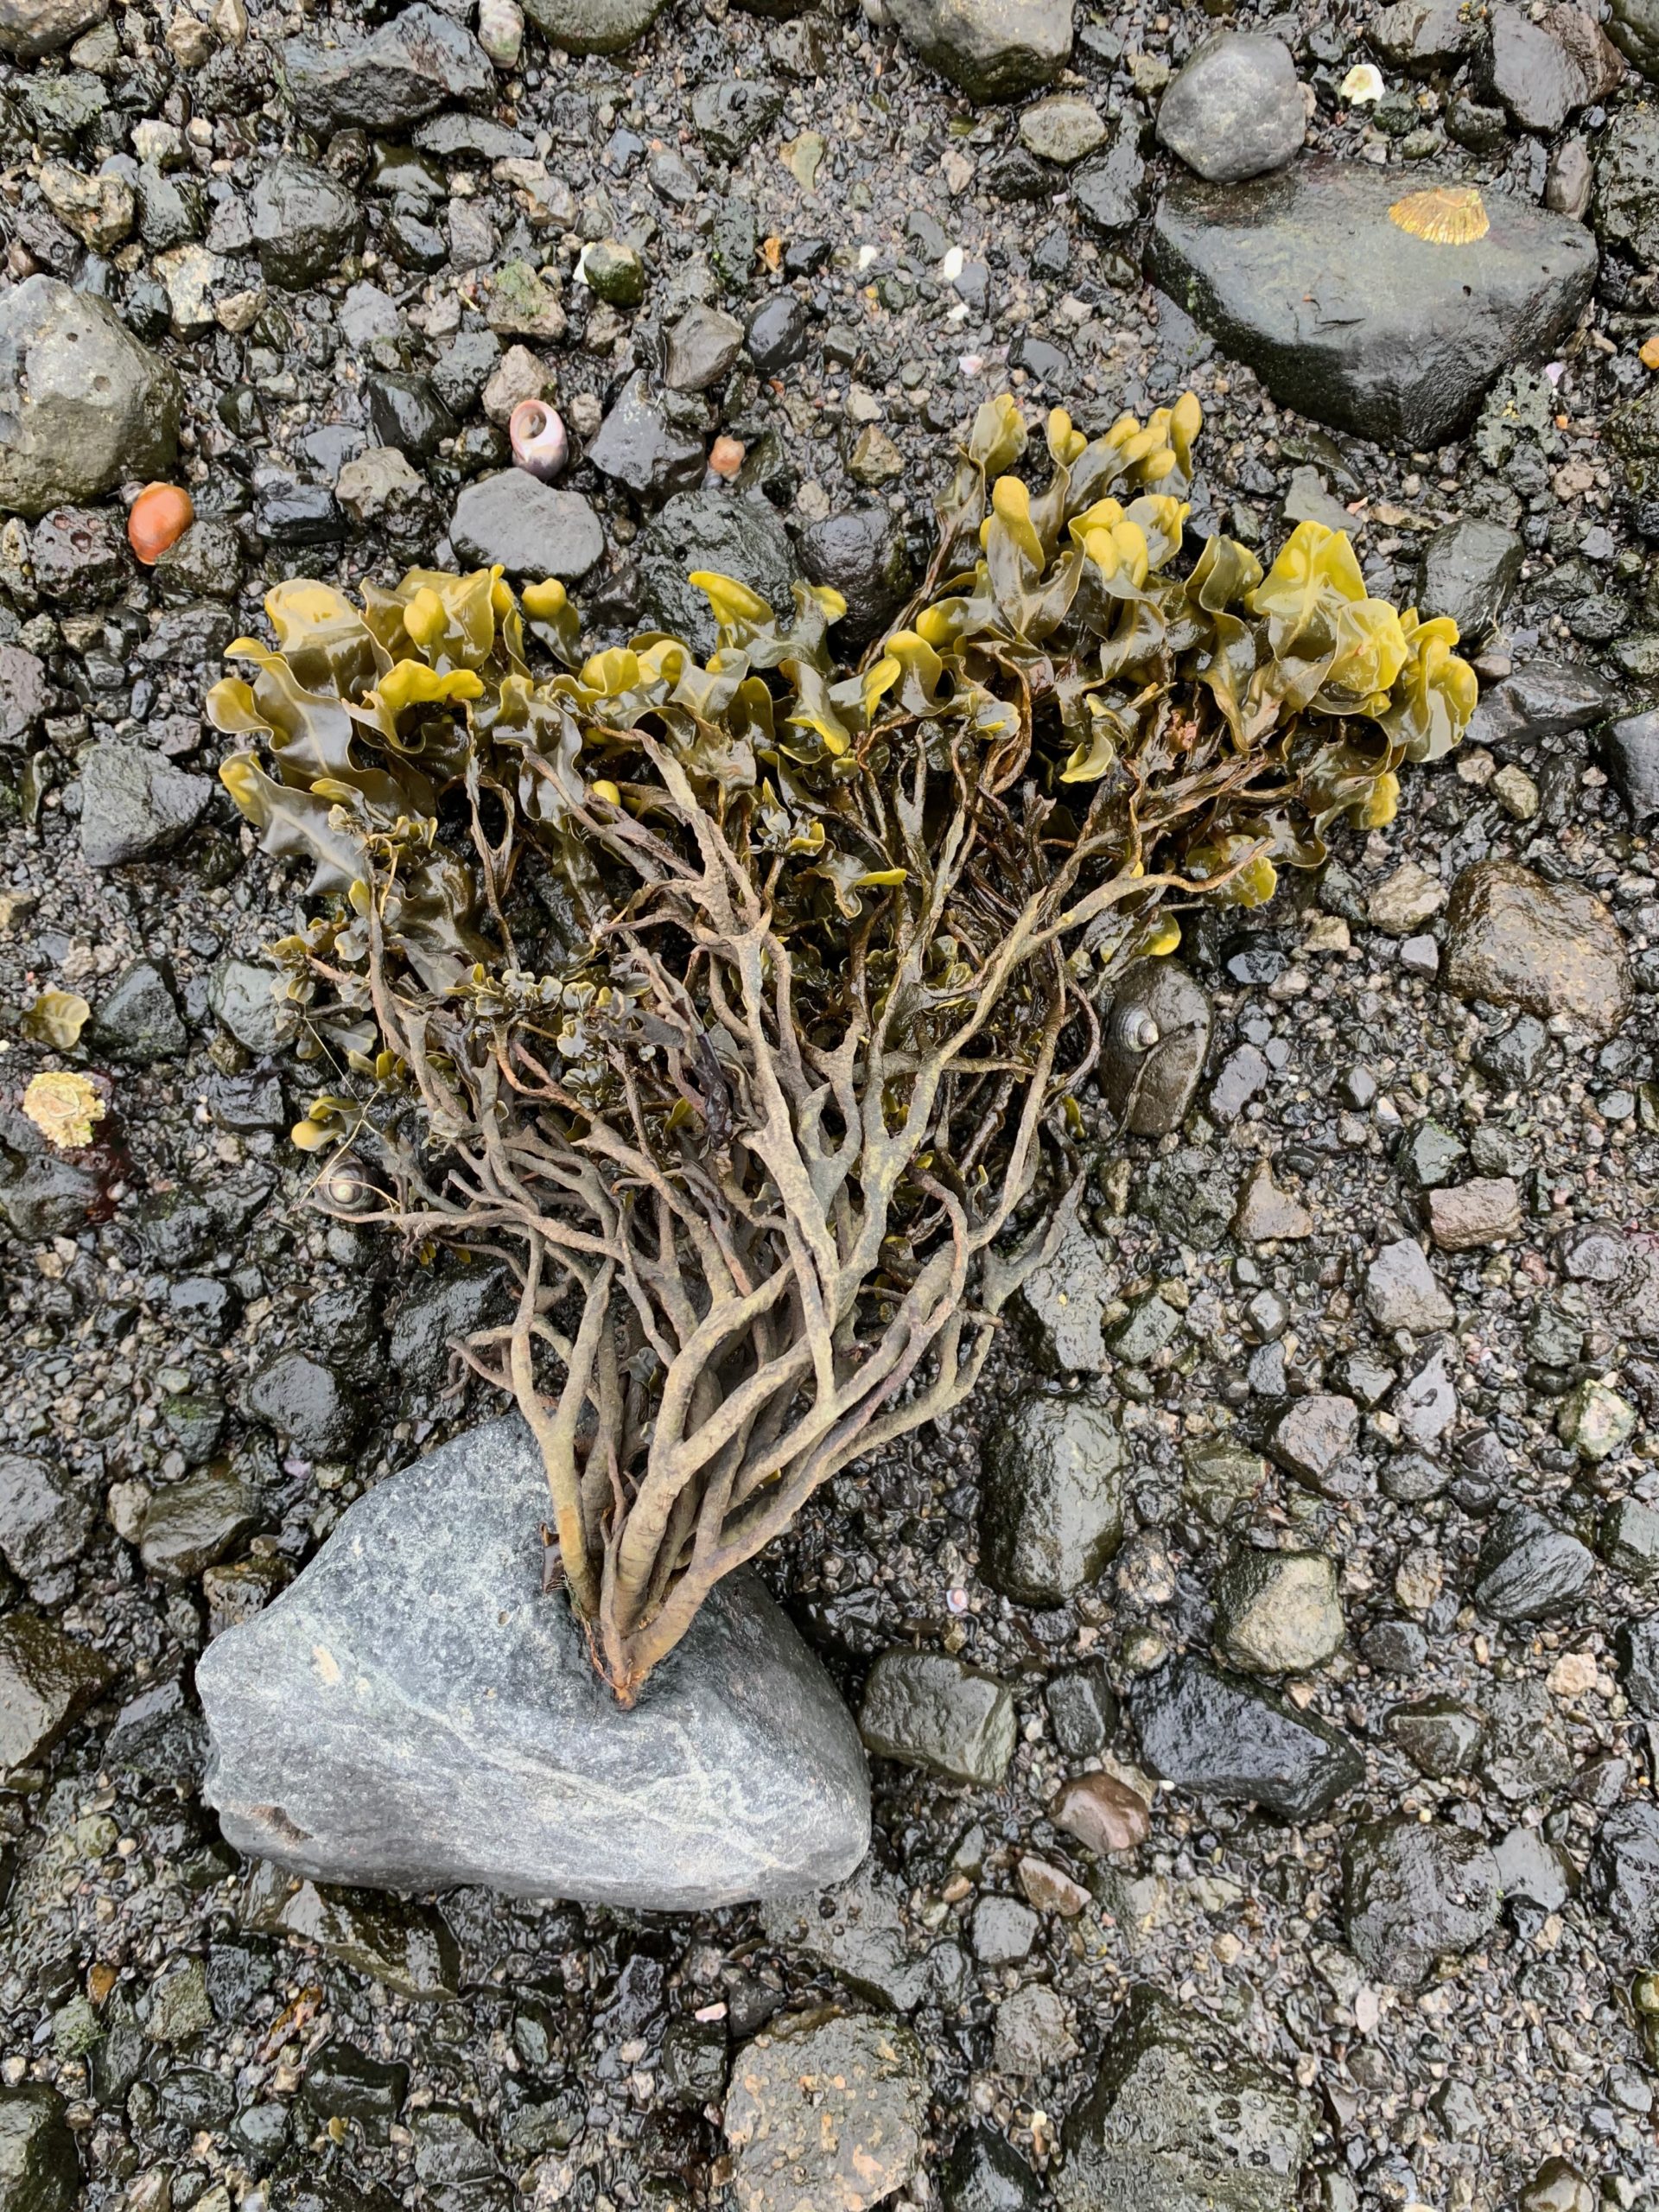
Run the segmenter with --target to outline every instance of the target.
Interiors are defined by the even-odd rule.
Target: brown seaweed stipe
[[[1462,734],[1476,693],[1452,626],[1369,598],[1346,536],[1304,522],[1268,569],[1226,537],[1184,552],[1196,400],[1087,439],[1056,410],[1041,489],[1019,476],[1027,426],[1007,396],[982,406],[941,506],[938,554],[900,623],[853,669],[830,652],[838,594],[799,586],[787,620],[741,582],[701,574],[720,640],[707,661],[659,632],[586,656],[563,589],[416,570],[354,606],[327,585],[284,583],[266,601],[277,645],[234,644],[248,672],[214,687],[211,719],[245,741],[220,772],[270,855],[300,865],[298,927],[275,950],[319,1093],[295,1139],[325,1154],[320,1204],[503,1265],[518,1287],[514,1314],[458,1347],[467,1364],[515,1398],[543,1452],[559,1568],[599,1669],[625,1703],[683,1635],[712,1584],[766,1545],[825,1479],[962,1402],[982,1370],[1005,1301],[1065,1235],[1082,1184],[1077,1100],[1101,1049],[1100,1010],[1128,959],[1174,948],[1183,905],[1264,901],[1281,866],[1316,866],[1334,823],[1390,819],[1402,762],[1440,757]]]
[[[1389,206],[1389,219],[1402,231],[1432,244],[1459,245],[1476,242],[1490,232],[1490,219],[1478,189],[1436,187],[1411,194]]]

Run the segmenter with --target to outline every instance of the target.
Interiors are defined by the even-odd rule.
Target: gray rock
[[[1387,1716],[1387,1731],[1421,1772],[1433,1778],[1444,1779],[1471,1770],[1479,1754],[1484,1732],[1479,1719],[1452,1697],[1437,1696],[1395,1707]]]
[[[1446,614],[1457,623],[1461,640],[1479,645],[1493,632],[1519,577],[1524,550],[1519,536],[1499,524],[1467,516],[1434,532],[1425,543],[1419,607],[1425,619]]]
[[[1265,1674],[1300,1673],[1322,1665],[1341,1648],[1345,1632],[1335,1563],[1321,1554],[1263,1550],[1247,1545],[1235,1553],[1218,1577],[1213,1592],[1220,1645],[1229,1662],[1250,1673]]]
[[[475,39],[453,16],[420,0],[366,37],[353,34],[328,47],[308,38],[289,39],[282,48],[283,69],[296,112],[314,130],[356,125],[373,130],[400,131],[450,102],[483,103],[495,95],[495,73],[488,58]]]
[[[1071,54],[1072,0],[888,0],[889,14],[900,35],[924,59],[977,102],[1009,100],[1052,82]]]
[[[1419,449],[1435,446],[1466,425],[1501,370],[1540,357],[1573,327],[1596,273],[1595,246],[1581,226],[1507,195],[1491,195],[1487,235],[1456,249],[1417,238],[1389,220],[1388,208],[1402,194],[1398,172],[1319,157],[1266,180],[1224,187],[1184,180],[1173,183],[1155,215],[1147,265],[1157,283],[1218,342],[1255,371],[1276,398],[1320,422]],[[1437,180],[1415,175],[1416,189]]]
[[[0,509],[35,519],[60,503],[96,499],[124,480],[167,477],[175,462],[181,391],[173,370],[147,353],[103,299],[71,290],[51,277],[36,274],[0,293]]]
[[[1140,1984],[1113,2027],[1093,2088],[1067,2120],[1055,2196],[1065,2212],[1295,2212],[1300,2177],[1309,2154],[1316,2124],[1315,2108],[1288,2082],[1190,2010],[1147,1984]]]
[[[1568,1016],[1575,1025],[1600,1037],[1620,1027],[1630,1009],[1633,988],[1629,958],[1618,925],[1601,900],[1573,885],[1550,883],[1513,861],[1478,861],[1458,876],[1446,912],[1443,979],[1454,995],[1516,1006],[1542,1017]]]
[[[181,1682],[175,1677],[139,1694],[123,1707],[104,1746],[104,1763],[110,1767],[140,1773],[153,1780],[193,1790],[199,1788],[207,1758],[207,1732],[200,1714],[188,1704]]]
[[[175,996],[171,972],[159,962],[138,960],[125,969],[97,1005],[86,1039],[94,1051],[130,1065],[143,1066],[180,1055],[188,1049],[188,1036]]]
[[[1556,31],[1556,20],[1566,14],[1566,10],[1553,10],[1541,22],[1518,5],[1501,4],[1492,8],[1489,24],[1490,50],[1484,73],[1484,89],[1500,102],[1520,128],[1548,137],[1558,130],[1569,116],[1594,95],[1580,60]]]
[[[84,1549],[92,1522],[91,1507],[47,1461],[29,1454],[7,1453],[0,1457],[0,1550],[15,1573],[26,1583],[73,1561]]]
[[[50,693],[46,664],[39,657],[20,646],[0,644],[0,746],[15,747],[28,736],[48,710]]]
[[[131,565],[124,537],[113,515],[96,510],[63,506],[52,511],[39,521],[30,536],[29,563],[36,588],[47,597],[82,606],[111,599],[130,579]]]
[[[874,504],[833,513],[802,530],[797,545],[802,567],[809,581],[836,589],[846,601],[847,612],[836,626],[836,638],[843,651],[858,652],[880,634],[901,608],[913,581],[903,534],[889,508]]]
[[[983,1573],[993,1587],[1020,1602],[1038,1605],[1057,1605],[1100,1574],[1119,1547],[1122,1532],[1124,1452],[1116,1427],[1104,1409],[1083,1399],[1029,1394],[1007,1413],[987,1440],[982,1488],[981,1532]]]
[[[691,96],[691,121],[709,154],[716,161],[737,163],[782,111],[784,87],[764,77],[723,78],[698,86]]]
[[[1520,1826],[1511,1829],[1494,1848],[1500,1888],[1505,1900],[1524,1900],[1547,1914],[1564,1908],[1579,1887],[1579,1873],[1569,1856],[1535,1827]]]
[[[1106,1748],[1116,1726],[1117,1705],[1103,1662],[1095,1661],[1051,1677],[1046,1691],[1046,1702],[1054,1738],[1062,1752],[1072,1758],[1091,1758]]]
[[[297,1351],[281,1354],[251,1379],[246,1394],[248,1410],[305,1452],[319,1458],[334,1458],[346,1452],[361,1429],[365,1411],[358,1395],[347,1390],[333,1368],[309,1355]]]
[[[499,1268],[474,1265],[436,1281],[418,1284],[393,1316],[388,1344],[392,1364],[406,1381],[429,1389],[443,1382],[449,1367],[451,1342],[481,1326],[502,1294],[503,1275]]]
[[[377,1896],[365,1891],[296,1880],[275,1863],[257,1863],[248,1878],[240,1910],[243,1922],[252,1932],[282,1936],[322,1950],[328,1957],[416,1999],[454,1998],[460,1991],[461,1960],[454,1936],[440,1912],[431,1906]]]
[[[1634,820],[1641,823],[1659,813],[1659,709],[1649,709],[1621,716],[1607,724],[1599,734],[1599,747],[1602,763]]]
[[[1555,212],[1580,221],[1589,211],[1595,181],[1595,169],[1588,144],[1582,137],[1569,137],[1559,143],[1551,153],[1546,181],[1544,205]]]
[[[620,52],[634,44],[652,24],[666,0],[524,0],[525,13],[555,47],[576,54],[607,54]]]
[[[783,620],[793,617],[792,588],[801,575],[794,549],[779,515],[761,493],[722,490],[684,493],[670,499],[641,534],[639,543],[641,583],[647,612],[664,630],[683,639],[702,655],[712,652],[717,642],[717,628],[705,595],[687,581],[692,572],[707,571],[730,576],[757,591]]]
[[[462,488],[452,516],[449,536],[459,561],[476,566],[501,565],[512,575],[572,583],[585,576],[604,555],[604,531],[589,502],[582,493],[546,483],[515,467],[474,481]]]
[[[1052,1257],[1030,1274],[1022,1288],[1021,1297],[1041,1332],[1038,1349],[1046,1366],[1058,1373],[1104,1372],[1111,1366],[1103,1322],[1103,1308],[1115,1294],[1116,1280],[1102,1244],[1080,1222],[1073,1221]]]
[[[1202,1073],[1211,1037],[1211,1014],[1208,995],[1184,968],[1167,958],[1148,957],[1131,963],[1119,977],[1107,1020],[1097,1080],[1107,1105],[1130,1135],[1157,1137],[1172,1132],[1185,1120]]]
[[[1583,1889],[1587,1901],[1611,1921],[1630,1951],[1646,1961],[1659,1937],[1659,1808],[1650,1802],[1637,1801],[1618,1805],[1607,1815],[1598,1830],[1586,1872]]]
[[[897,1649],[882,1653],[871,1671],[859,1718],[860,1732],[868,1748],[877,1755],[918,1767],[952,1781],[998,1788],[1003,1780],[1015,1746],[1016,1722],[1012,1695],[996,1679],[944,1654]]]
[[[725,2105],[724,2128],[733,2158],[733,2177],[739,2212],[804,2212],[808,2207],[835,2207],[836,2212],[862,2212],[899,2190],[921,2166],[930,2097],[929,2076],[921,2046],[908,2029],[887,2018],[859,2014],[836,2017],[810,2011],[756,2036],[736,2056]]]
[[[230,957],[220,962],[210,976],[207,995],[209,1007],[238,1045],[259,1058],[274,1053],[293,1031],[293,1018],[275,995],[279,973],[270,963]]]
[[[984,2122],[977,2122],[961,2132],[941,2177],[944,2212],[1038,2212],[1047,2199],[1033,2171],[1000,2133]]]
[[[1456,1310],[1436,1279],[1430,1262],[1422,1247],[1408,1238],[1384,1246],[1367,1268],[1363,1295],[1367,1310],[1378,1327],[1389,1332],[1402,1329],[1419,1335],[1452,1327]]]
[[[221,1467],[208,1466],[156,1491],[144,1511],[138,1552],[146,1568],[164,1580],[191,1581],[219,1560],[258,1528],[260,1518],[257,1498],[235,1474]]]
[[[1549,1798],[1572,1780],[1578,1763],[1566,1738],[1560,1711],[1542,1681],[1524,1679],[1494,1681],[1485,1688],[1481,1701],[1486,1728],[1480,1758],[1481,1771],[1499,1796],[1510,1804],[1523,1805]]]
[[[1019,1965],[1030,1955],[1040,1926],[1038,1916],[1027,1906],[1012,1897],[995,1893],[982,1897],[975,1910],[972,1929],[973,1954],[981,1964],[991,1967]]]
[[[80,2195],[80,2169],[74,2139],[67,2123],[63,2097],[43,2082],[27,2082],[0,2089],[0,2205],[5,2212],[71,2212]]]
[[[110,1682],[113,1670],[99,1653],[66,1636],[54,1624],[38,1615],[13,1611],[0,1618],[0,1774],[37,1759],[50,1748]]]
[[[214,786],[207,778],[183,771],[145,747],[118,742],[95,744],[83,757],[81,766],[82,808],[79,831],[83,855],[92,868],[108,868],[141,859],[172,845],[195,825],[213,796]]]
[[[1631,1707],[1647,1719],[1659,1722],[1659,1611],[1623,1624],[1618,1632],[1617,1645],[1624,1688]]]
[[[1659,0],[1612,0],[1606,33],[1618,49],[1648,79],[1659,82]]]
[[[1077,2055],[1071,2008],[1058,1991],[1040,1983],[1032,1983],[1005,1997],[996,2009],[993,2062],[998,2071],[1017,2078],[1033,2079]]]
[[[1306,111],[1292,54],[1281,40],[1268,35],[1219,31],[1201,42],[1164,92],[1156,119],[1158,140],[1200,176],[1213,182],[1233,182],[1281,168],[1295,156],[1306,133]]]
[[[744,327],[734,316],[702,302],[694,302],[683,312],[667,333],[664,380],[670,389],[683,391],[701,391],[719,382],[733,366],[743,347]]]
[[[1476,28],[1465,20],[1455,0],[1396,0],[1379,10],[1366,33],[1370,43],[1383,59],[1418,74],[1431,74],[1456,64],[1472,43]]]
[[[54,52],[105,19],[109,11],[109,0],[0,0],[0,51],[18,61],[31,61]]]
[[[1533,1508],[1518,1505],[1506,1509],[1491,1522],[1477,1559],[1471,1596],[1482,1611],[1502,1621],[1541,1620],[1572,1609],[1592,1578],[1595,1564],[1593,1554],[1565,1529]]]
[[[794,292],[772,293],[751,315],[745,328],[744,345],[756,370],[764,377],[774,377],[800,357],[806,346],[809,325],[804,304]]]
[[[1467,733],[1468,741],[1490,747],[1525,741],[1559,736],[1592,725],[1614,711],[1618,694],[1592,668],[1534,659],[1494,685],[1484,686]]]
[[[802,1953],[823,1965],[857,1995],[902,2012],[913,2010],[926,1996],[931,1981],[927,1961],[913,1953],[906,1936],[902,1909],[903,1891],[868,1859],[848,1882],[831,1891],[772,1902],[762,1913],[766,1936],[770,1944]]]
[[[1148,196],[1146,168],[1133,126],[1126,127],[1120,118],[1112,144],[1104,155],[1076,171],[1070,179],[1071,195],[1088,226],[1098,235],[1115,240],[1135,226],[1144,213]]]
[[[666,1910],[703,1910],[843,1879],[863,1855],[869,1831],[868,1785],[855,1729],[820,1669],[756,1581],[743,1576],[720,1584],[682,1643],[652,1675],[632,1712],[621,1711],[594,1673],[567,1601],[542,1596],[539,1528],[547,1503],[540,1455],[516,1416],[460,1437],[358,1500],[299,1580],[257,1618],[222,1634],[197,1665],[197,1686],[215,1746],[205,1789],[232,1843],[325,1878],[419,1889],[458,1883]]]
[[[1318,1487],[1335,1476],[1358,1439],[1359,1413],[1354,1401],[1341,1394],[1321,1392],[1291,1401],[1271,1430],[1267,1443],[1271,1456],[1289,1472]]]
[[[702,432],[671,413],[653,391],[648,374],[643,369],[632,377],[610,410],[586,456],[594,466],[644,500],[658,503],[676,493],[689,492],[701,483],[706,461]]]
[[[1364,1763],[1351,1740],[1338,1730],[1253,1683],[1192,1658],[1183,1658],[1135,1683],[1129,1700],[1144,1760],[1154,1775],[1230,1802],[1255,1802],[1277,1818],[1298,1821],[1319,1818],[1338,1797],[1363,1779]]]
[[[1353,1833],[1344,1861],[1344,1913],[1349,1948],[1375,1978],[1409,1989],[1421,1986],[1438,1960],[1469,1951],[1496,1926],[1499,1900],[1498,1868],[1485,1842],[1465,1831],[1402,1816],[1362,1825]]]
[[[266,283],[290,290],[302,290],[320,280],[353,245],[362,226],[360,208],[331,171],[295,156],[283,154],[260,174],[250,199],[252,236]]]
[[[1107,142],[1109,128],[1090,100],[1064,92],[1037,102],[1022,111],[1018,127],[1020,142],[1033,155],[1061,167],[1072,168]]]
[[[1659,112],[1649,100],[1630,104],[1611,123],[1599,147],[1593,221],[1604,245],[1623,249],[1638,261],[1651,262],[1659,253],[1659,192],[1655,192],[1656,160],[1659,158]],[[1643,394],[1637,404],[1650,420],[1651,408],[1643,404],[1651,395]]]

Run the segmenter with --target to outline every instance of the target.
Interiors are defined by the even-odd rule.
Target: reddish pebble
[[[1131,1851],[1145,1841],[1150,1832],[1149,1808],[1138,1793],[1105,1773],[1093,1772],[1074,1778],[1061,1788],[1049,1807],[1049,1816],[1057,1827],[1080,1840],[1090,1850],[1103,1854]]]
[[[1026,1854],[1019,1860],[1018,1872],[1022,1888],[1030,1904],[1039,1910],[1052,1910],[1064,1917],[1075,1917],[1090,1902],[1090,1891],[1061,1868],[1033,1854]]]
[[[194,518],[194,505],[188,493],[180,486],[155,481],[143,488],[134,500],[129,512],[127,532],[131,548],[139,563],[150,566],[190,528]]]
[[[709,457],[709,467],[715,474],[724,479],[734,477],[741,467],[746,456],[746,448],[743,442],[729,435],[722,435],[715,441]]]

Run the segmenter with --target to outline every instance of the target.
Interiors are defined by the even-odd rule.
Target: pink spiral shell
[[[545,482],[561,474],[568,459],[568,440],[560,414],[542,400],[526,398],[514,409],[509,421],[509,435],[514,464]]]

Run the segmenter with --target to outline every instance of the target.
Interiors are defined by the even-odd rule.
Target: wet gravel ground
[[[34,1456],[88,1508],[53,1559],[0,1575],[0,1624],[46,1618],[102,1656],[108,1679],[0,1794],[0,2081],[63,2101],[86,2202],[632,2206],[725,2202],[727,2056],[769,2018],[838,1986],[834,1972],[753,1912],[692,1920],[504,1904],[480,1892],[402,1908],[343,1901],[321,1946],[272,1933],[259,1872],[236,1866],[198,1796],[190,1668],[203,1643],[304,1562],[345,1503],[427,1442],[481,1415],[448,1389],[415,1263],[306,1211],[306,1164],[285,1145],[305,1091],[214,982],[290,924],[301,880],[251,855],[221,797],[174,851],[94,871],[77,837],[79,755],[114,737],[159,747],[187,769],[212,771],[198,706],[264,588],[283,575],[389,578],[440,547],[460,483],[500,457],[475,396],[417,464],[426,486],[366,529],[324,498],[367,428],[375,372],[428,376],[456,335],[483,328],[484,276],[516,255],[555,272],[569,327],[539,347],[579,443],[683,302],[791,290],[805,308],[801,358],[763,378],[741,362],[703,405],[795,524],[859,500],[888,509],[918,552],[951,428],[1010,381],[1090,429],[1192,387],[1205,404],[1196,519],[1274,542],[1310,469],[1348,507],[1372,588],[1409,601],[1425,536],[1478,512],[1518,528],[1527,558],[1484,676],[1548,655],[1599,670],[1622,704],[1658,623],[1642,519],[1599,440],[1608,410],[1640,387],[1652,271],[1610,259],[1582,332],[1469,436],[1431,455],[1326,439],[1141,285],[1133,236],[1090,236],[1055,173],[1003,199],[1016,116],[972,109],[855,11],[780,23],[677,4],[632,54],[575,61],[532,35],[500,117],[531,143],[529,156],[428,156],[421,215],[441,264],[415,268],[371,133],[303,148],[366,212],[361,250],[303,291],[272,287],[226,242],[257,174],[298,142],[264,54],[302,20],[222,0],[210,23],[124,7],[102,73],[63,59],[0,69],[1,204],[15,278],[35,266],[103,290],[177,372],[198,515],[231,526],[208,574],[170,579],[117,560],[33,583],[0,537],[0,639],[46,671],[46,702],[5,750],[6,855],[0,881],[7,1303],[0,1449]],[[1608,1811],[1650,1798],[1656,1747],[1628,1694],[1618,1632],[1651,1608],[1609,1508],[1659,1504],[1659,1294],[1627,1295],[1656,1231],[1659,895],[1652,853],[1580,730],[1465,749],[1414,772],[1389,830],[1341,839],[1330,874],[1290,884],[1268,912],[1190,926],[1184,957],[1213,997],[1211,1064],[1179,1135],[1109,1141],[1087,1193],[1109,1324],[1150,1294],[1179,1318],[1145,1362],[1055,1374],[1041,1319],[1023,1319],[979,1399],[942,1435],[843,1478],[767,1565],[767,1576],[855,1704],[871,1659],[895,1644],[957,1652],[1018,1701],[1020,1745],[1005,1787],[877,1767],[877,1885],[902,1925],[899,1955],[931,1962],[898,1992],[928,2063],[932,2152],[906,2193],[918,2205],[947,2193],[949,2148],[977,2116],[1048,2166],[1132,1983],[1157,1984],[1294,2079],[1317,2107],[1306,2201],[1460,2211],[1512,2203],[1548,2159],[1582,2177],[1535,2202],[1585,2212],[1646,2202],[1656,2176],[1652,2090],[1630,1987],[1655,1915],[1566,1894],[1546,1907],[1516,1893],[1475,1947],[1405,1991],[1371,1977],[1346,1945],[1341,1862],[1361,1822],[1404,1813],[1494,1843],[1537,1826],[1579,1876]],[[1239,1546],[1321,1550],[1338,1561],[1345,1642],[1290,1700],[1345,1730],[1365,1777],[1324,1819],[1297,1826],[1184,1789],[1157,1793],[1147,1840],[1098,1865],[1046,1822],[1054,1789],[1078,1764],[1136,1776],[1139,1745],[1126,1717],[1101,1751],[1069,1759],[1045,1694],[1059,1675],[1102,1661],[1118,1693],[1217,1637],[1212,1591]],[[1598,893],[1624,936],[1635,998],[1617,1034],[1558,1020],[1529,1073],[1485,1073],[1515,1009],[1464,1004],[1438,974],[1436,891],[1492,857]],[[1016,1391],[1086,1391],[1116,1416],[1129,1449],[1124,1541],[1090,1589],[1056,1609],[997,1595],[978,1573],[982,1430]],[[1382,1244],[1424,1235],[1423,1184],[1514,1177],[1522,1219],[1495,1246],[1435,1254],[1457,1319],[1445,1335],[1446,1481],[1427,1497],[1391,1497],[1378,1479],[1402,1448],[1389,1386],[1358,1394],[1349,1362],[1402,1369],[1404,1348],[1370,1320],[1367,1265]],[[42,161],[92,171],[150,132],[220,225],[220,302],[264,295],[181,336],[140,236],[86,257],[41,199]],[[15,1105],[29,1074],[65,1058],[21,1028],[46,989],[105,1002],[143,959],[163,968],[177,1033],[156,1015],[67,1057],[108,1079],[95,1190],[54,1183]],[[1474,1563],[1496,1510],[1543,1507],[1598,1553],[1593,1578],[1541,1623],[1479,1611]],[[1267,1408],[1339,1391],[1361,1406],[1351,1482],[1325,1496],[1266,1459],[1217,1504],[1193,1452],[1218,1435],[1256,1449]],[[1197,9],[1085,20],[1075,57],[1081,83],[1141,136],[1166,67],[1210,28]],[[1310,142],[1359,159],[1402,158],[1338,89],[1361,29],[1313,8],[1274,20],[1317,94]],[[1073,1915],[1046,1910],[1027,1956],[995,1964],[980,1910],[1034,1853],[1088,1890]],[[607,562],[579,594],[613,635],[638,599],[632,548],[651,501],[573,470],[606,520]],[[764,69],[781,111],[734,162],[712,157],[690,119],[697,86]],[[1411,127],[1490,190],[1543,191],[1548,143],[1502,130],[1481,156],[1443,137],[1444,94],[1417,101]],[[1401,1703],[1452,1700],[1485,1723],[1468,1757],[1426,1775],[1386,1723]],[[1242,1241],[1226,1232],[1232,1201],[1262,1159],[1306,1209],[1307,1234]],[[1560,1415],[1576,1386],[1605,1381],[1637,1419],[1609,1457],[1562,1441]],[[633,244],[647,270],[637,311],[597,302],[569,278],[585,243]],[[1406,863],[1431,878],[1428,911],[1402,929],[1373,897]],[[1208,1084],[1253,1046],[1265,1071],[1235,1118],[1211,1112]],[[998,2035],[1003,2000],[1029,1985],[1035,2029]]]

